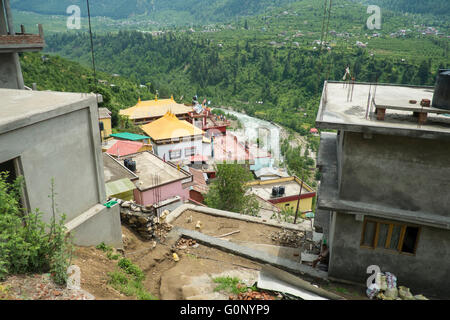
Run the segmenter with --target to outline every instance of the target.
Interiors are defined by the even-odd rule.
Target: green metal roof
[[[124,178],[126,179],[123,179],[107,183],[106,186],[106,191],[107,197],[109,197],[127,192],[134,190],[136,187],[133,182],[132,183],[130,179]]]
[[[150,137],[142,135],[135,134],[126,132],[124,133],[111,134],[110,136],[116,138],[128,140],[134,141],[138,141],[143,140],[150,139]]]

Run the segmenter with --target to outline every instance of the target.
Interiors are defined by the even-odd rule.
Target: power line
[[[95,58],[94,49],[92,32],[91,21],[90,9],[89,0],[85,0],[87,1],[88,18],[89,26],[89,30],[91,46],[92,61],[94,77],[93,81],[94,81],[93,85],[97,84],[96,83],[96,73]]]

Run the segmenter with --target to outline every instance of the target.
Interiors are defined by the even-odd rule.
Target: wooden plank
[[[222,236],[217,236],[217,238],[221,238],[235,234],[240,233],[240,230],[235,231],[231,232],[221,235]]]
[[[386,242],[385,248],[388,249],[390,248],[390,244],[392,236],[394,226],[395,225],[391,224],[389,225],[389,229]]]
[[[449,113],[449,110],[445,110],[431,107],[413,106],[414,105],[408,106],[397,106],[383,105],[375,104],[375,107],[381,109],[387,109],[403,111],[422,112],[426,113],[447,114]]]

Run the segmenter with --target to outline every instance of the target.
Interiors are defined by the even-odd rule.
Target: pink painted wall
[[[180,196],[183,202],[189,198],[189,189],[183,189],[182,186],[181,181],[179,181],[158,187],[160,195],[160,202],[176,196]],[[134,195],[136,203],[143,205],[152,205],[156,202],[155,195],[155,189],[151,189],[143,192],[136,189],[134,191]]]

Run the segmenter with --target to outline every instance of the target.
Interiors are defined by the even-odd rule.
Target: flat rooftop
[[[127,178],[133,181],[138,179],[139,177],[129,170],[121,163],[116,160],[111,156],[103,152],[104,173],[104,177],[105,183],[119,180]]]
[[[192,181],[192,177],[189,173],[182,169],[178,170],[174,164],[167,162],[165,162],[160,158],[150,152],[142,152],[122,159],[129,158],[136,162],[136,170],[135,174],[139,177],[139,181],[136,182],[136,185],[139,190],[144,191],[159,186],[180,180],[184,180],[190,178]]]
[[[434,87],[422,87],[404,86],[381,84],[355,83],[352,90],[352,85],[347,85],[342,82],[327,82],[324,88],[316,123],[320,129],[330,129],[383,134],[411,136],[427,138],[431,138],[440,135],[450,136],[450,116],[446,115],[446,110],[431,108],[424,108],[428,113],[427,123],[419,125],[417,118],[412,116],[414,111],[419,112],[424,109],[419,105],[423,98],[432,101],[434,92]],[[385,118],[383,121],[377,120],[375,112],[376,106],[387,106]],[[373,103],[368,110],[369,90],[370,90]],[[410,100],[417,100],[417,105],[410,104]]]
[[[254,184],[249,184],[250,186],[249,192],[250,192],[260,197],[265,200],[271,200],[290,197],[297,196],[300,194],[301,184],[293,177],[288,178],[260,181]],[[285,188],[285,194],[280,197],[272,197],[272,187],[278,187],[283,185]],[[303,183],[302,195],[311,194],[309,193],[314,192],[310,187]]]
[[[97,103],[97,98],[95,94],[77,93],[68,93],[45,91],[36,91],[5,89],[0,89],[0,134],[33,124],[42,121],[84,108]]]

